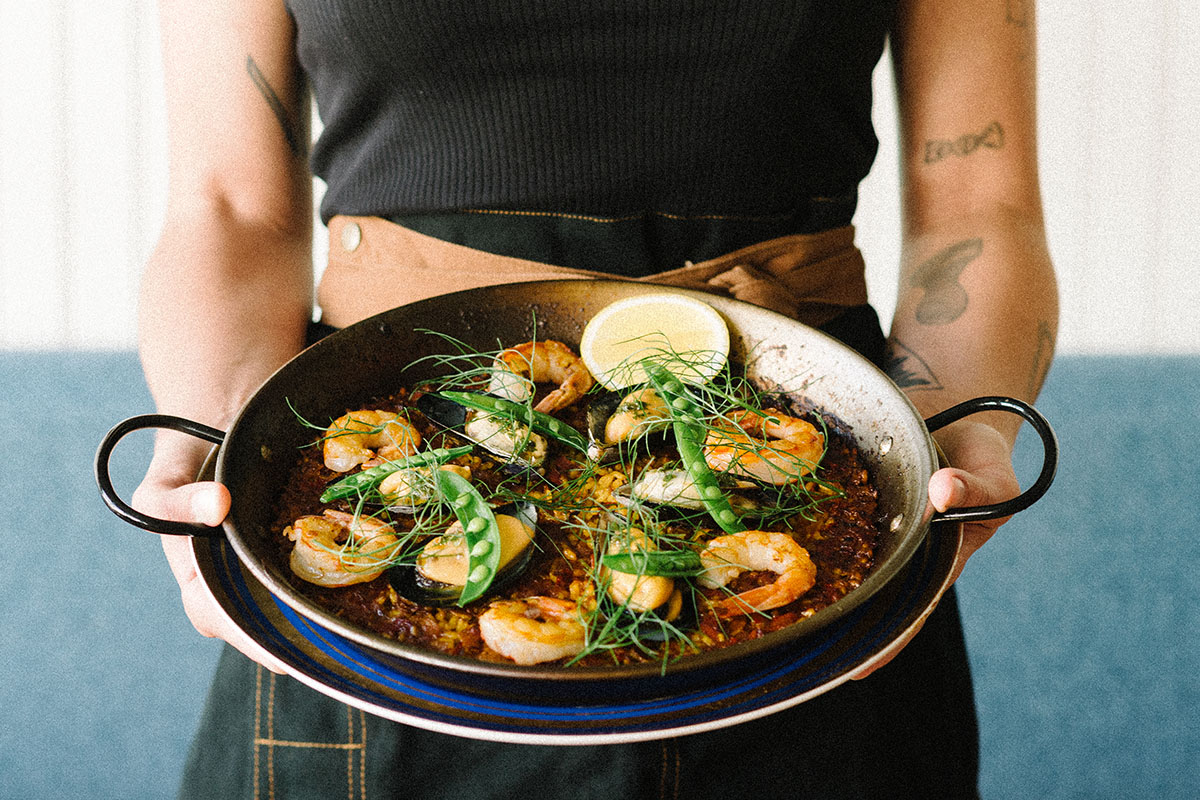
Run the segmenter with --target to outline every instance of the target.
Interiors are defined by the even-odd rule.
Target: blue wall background
[[[983,760],[982,789],[985,798],[1193,798],[1200,795],[1200,576],[1200,358],[1065,357],[1056,363],[1039,406],[1055,425],[1063,448],[1058,480],[1044,501],[1016,517],[970,565],[959,585],[982,727]],[[0,354],[0,489],[10,506],[1,519],[0,650],[0,798],[158,798],[172,795],[220,645],[193,635],[155,537],[125,525],[102,508],[90,467],[99,438],[118,419],[152,409],[133,354]],[[128,497],[148,459],[151,434],[129,436],[114,458],[114,476]],[[1040,456],[1030,435],[1017,448],[1023,478],[1032,479]]]

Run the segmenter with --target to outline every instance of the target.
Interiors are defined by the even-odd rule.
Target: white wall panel
[[[1160,265],[1155,295],[1160,329],[1153,348],[1165,351],[1200,351],[1200,191],[1200,72],[1200,3],[1183,0],[1172,4],[1167,18],[1162,82],[1164,122],[1158,136],[1164,179],[1158,217]]]
[[[68,160],[71,170],[81,179],[71,183],[66,201],[70,223],[63,267],[69,276],[68,302],[64,311],[72,338],[98,347],[119,346],[129,341],[134,332],[137,273],[149,234],[145,209],[140,201],[146,169],[140,146],[145,120],[144,98],[139,84],[141,45],[138,34],[142,24],[132,4],[115,14],[101,6],[79,5],[70,21],[69,81],[66,86],[67,123],[71,132]]]
[[[1049,242],[1059,275],[1062,313],[1058,352],[1092,353],[1163,352],[1200,353],[1200,278],[1200,161],[1194,136],[1200,129],[1200,4],[1173,0],[1117,0],[1107,3],[1039,3],[1039,146]],[[876,71],[876,123],[882,145],[875,171],[864,183],[856,223],[867,260],[869,290],[887,323],[895,296],[895,272],[899,249],[894,99],[887,65]]]
[[[154,0],[52,0],[48,3],[0,0],[0,348],[120,348],[134,346],[136,282],[162,219],[166,177],[165,140]],[[1200,128],[1200,4],[1178,0],[1115,0],[1105,3],[1041,3],[1039,11],[1040,114],[1039,130],[1049,238],[1059,272],[1064,307],[1059,352],[1200,352],[1200,325],[1193,316],[1200,303],[1200,162],[1194,136]],[[880,159],[864,186],[856,222],[867,258],[870,293],[887,321],[894,298],[899,246],[895,121],[889,70],[883,65],[876,75]]]
[[[0,12],[0,199],[0,323],[4,343],[19,346],[56,345],[66,341],[68,324],[63,318],[70,278],[64,266],[69,231],[65,226],[68,180],[67,111],[62,93],[50,90],[66,79],[67,13],[59,4],[6,4]]]

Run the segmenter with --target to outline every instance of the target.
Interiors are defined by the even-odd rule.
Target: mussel
[[[658,569],[647,570],[645,565],[627,572],[604,563],[599,570],[599,585],[603,587],[604,595],[601,610],[605,615],[624,618],[626,622],[636,625],[638,639],[645,641],[665,641],[676,635],[681,626],[693,625],[695,618],[695,603],[692,588],[685,583],[658,571],[662,564],[660,560]],[[607,551],[609,555],[630,554],[634,563],[638,562],[638,554],[666,555],[670,558],[674,554],[661,552],[657,543],[640,528],[630,526],[619,532],[611,530]]]
[[[642,441],[652,443],[671,428],[671,412],[662,398],[650,385],[636,388],[598,393],[590,399],[587,412],[588,440],[588,454],[594,461],[609,461],[618,453],[621,446]]]
[[[684,468],[646,469],[636,475],[631,482],[613,491],[616,500],[627,507],[642,504],[680,509],[693,512],[706,510],[699,488]],[[736,480],[725,487],[732,509],[740,516],[752,514],[760,509],[760,504],[739,491],[757,488],[755,484]]]
[[[695,628],[698,616],[695,592],[689,585],[682,588],[677,586],[665,603],[654,609],[647,611],[637,611],[627,606],[617,606],[613,612],[636,623],[637,639],[643,642],[663,642],[679,638],[679,631]]]
[[[376,488],[379,498],[389,511],[408,514],[414,514],[436,497],[436,491],[433,470],[438,469],[451,471],[468,480],[472,475],[469,467],[452,464],[401,469],[391,473],[381,480]]]
[[[463,427],[465,437],[477,443],[486,450],[504,458],[524,464],[535,469],[540,467],[544,464],[549,448],[549,444],[546,438],[518,422],[495,414],[477,411],[472,414]]]
[[[467,582],[468,557],[465,549],[461,526],[456,522],[448,527],[444,534],[432,539],[424,545],[414,563],[393,568],[389,574],[393,586],[406,598],[429,605],[449,605],[458,601]],[[533,559],[538,517],[537,507],[530,503],[514,503],[494,509],[495,519],[500,531],[500,563],[489,591],[501,589],[520,576]]]
[[[470,409],[459,403],[436,394],[426,393],[417,398],[416,404],[419,410],[434,423],[445,429],[450,430],[506,461],[536,470],[544,464],[549,447],[547,438],[515,420],[485,411]]]
[[[677,592],[674,579],[664,576],[638,574],[618,571],[604,566],[600,570],[600,577],[605,586],[608,596],[618,605],[635,612],[644,612],[653,610],[670,603],[673,595]],[[658,549],[656,544],[640,529],[630,528],[627,535],[620,538],[613,538],[608,548],[610,554],[629,552],[650,552]]]

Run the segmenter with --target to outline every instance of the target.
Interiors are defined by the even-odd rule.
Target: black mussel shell
[[[589,445],[589,454],[601,452],[611,446],[605,440],[605,428],[608,420],[615,411],[624,395],[620,392],[609,390],[589,394],[586,412],[586,422]]]
[[[456,402],[432,393],[423,393],[416,400],[415,405],[429,420],[443,428],[461,433],[463,427],[467,419],[468,409]]]

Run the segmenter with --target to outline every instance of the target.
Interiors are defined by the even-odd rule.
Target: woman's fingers
[[[929,503],[939,512],[1002,502],[1019,494],[1019,486],[1013,470],[1007,443],[995,430],[983,425],[960,425],[956,435],[943,441],[950,461],[960,467],[940,469],[931,476],[928,486]],[[951,583],[957,580],[970,557],[984,544],[1008,518],[963,524],[963,540],[951,569]],[[896,641],[890,644],[869,663],[850,674],[852,679],[862,679],[888,664],[918,633],[925,620],[936,605],[935,601],[913,628]]]
[[[133,505],[145,513],[171,521],[189,522],[212,526],[220,525],[229,511],[231,499],[228,490],[224,485],[212,481],[191,483],[175,487],[154,483],[148,479],[134,492]]]
[[[254,641],[234,623],[220,606],[200,576],[190,544],[186,537],[172,536],[162,536],[163,549],[180,589],[185,613],[195,629],[203,636],[222,639],[252,660],[279,674],[287,674],[283,664]]]
[[[256,662],[275,672],[285,673],[282,663],[258,645],[227,616],[201,578],[188,537],[165,535],[161,537],[164,552],[179,587],[185,612],[193,627],[203,636],[222,639]],[[229,511],[231,499],[227,488],[220,483],[209,481],[179,484],[169,479],[159,478],[153,470],[133,494],[133,505],[145,513],[167,520],[219,526]]]

